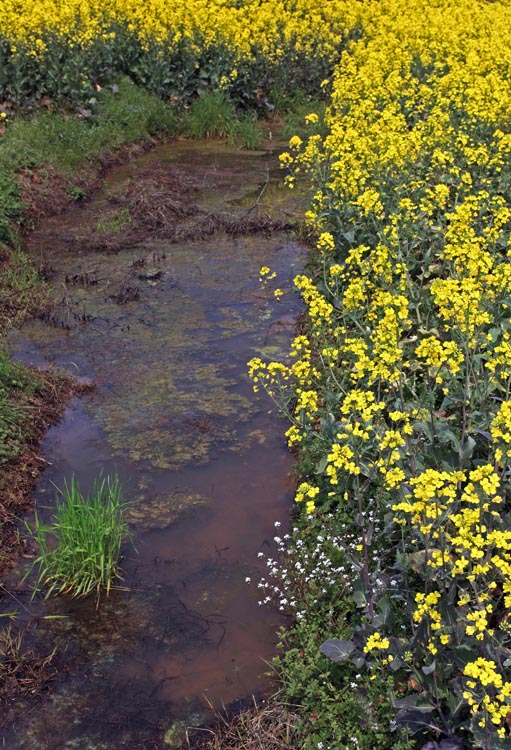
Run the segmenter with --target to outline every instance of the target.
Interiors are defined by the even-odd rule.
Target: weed
[[[300,523],[292,529],[292,534],[275,535],[276,554],[271,557],[260,551],[259,557],[266,558],[267,576],[257,584],[262,596],[260,605],[273,603],[282,611],[292,616],[295,622],[289,630],[281,632],[281,656],[273,662],[283,688],[281,699],[300,706],[294,728],[295,746],[308,750],[343,748],[359,750],[411,750],[413,744],[405,731],[391,735],[389,731],[392,712],[381,699],[387,692],[386,680],[374,679],[352,664],[329,663],[320,651],[322,633],[330,633],[333,628],[350,637],[354,621],[350,613],[350,600],[353,583],[360,572],[355,557],[362,536],[353,529],[349,518],[341,525],[337,517],[329,516],[315,522]],[[277,531],[281,524],[276,522]]]
[[[232,120],[231,128],[227,138],[229,143],[251,150],[257,149],[261,144],[263,134],[261,126],[255,117],[252,113],[247,113],[239,119]]]
[[[119,235],[131,226],[131,216],[127,207],[113,212],[108,216],[102,216],[98,219],[96,227],[98,233],[103,234],[108,234]]]
[[[73,186],[68,190],[68,194],[71,199],[78,202],[78,201],[82,200],[87,197],[86,192],[81,187],[77,186]]]
[[[43,584],[48,586],[46,596],[56,593],[69,593],[74,597],[85,596],[96,590],[98,601],[102,589],[109,593],[114,578],[121,577],[117,566],[122,542],[125,537],[131,538],[124,516],[128,504],[124,501],[118,476],[102,478],[95,481],[90,495],[84,496],[75,477],[69,483],[65,482],[63,490],[56,497],[53,519],[50,524],[44,524],[36,512],[35,528],[31,535],[40,550],[27,576],[35,566],[39,569],[34,590],[39,589]]]
[[[211,91],[199,97],[192,102],[188,116],[184,119],[184,127],[187,133],[197,139],[212,138],[227,138],[232,134],[233,124],[235,113],[233,104],[227,100],[224,94],[218,91]]]
[[[15,179],[13,173],[5,173],[2,169],[0,172],[0,242],[12,242],[12,224],[20,217],[21,205]]]

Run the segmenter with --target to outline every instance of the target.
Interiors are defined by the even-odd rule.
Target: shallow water
[[[208,701],[218,707],[266,690],[270,679],[266,662],[274,653],[277,628],[284,622],[278,612],[258,605],[257,580],[262,571],[256,553],[273,548],[274,521],[286,522],[292,497],[291,462],[283,436],[283,426],[264,395],[253,394],[245,363],[256,354],[279,355],[289,343],[300,304],[288,290],[280,303],[258,283],[259,267],[267,265],[277,272],[276,286],[287,289],[302,260],[302,248],[287,234],[233,238],[221,236],[180,245],[155,236],[118,253],[82,251],[68,238],[95,225],[114,193],[127,184],[136,191],[137,175],[154,165],[177,167],[200,184],[194,198],[201,207],[242,211],[263,197],[275,214],[301,215],[301,200],[280,188],[275,153],[245,153],[217,145],[184,143],[162,147],[133,163],[114,171],[96,200],[51,221],[31,238],[30,250],[49,263],[56,297],[65,296],[70,327],[65,329],[34,322],[12,335],[10,343],[15,358],[41,366],[53,363],[98,384],[93,396],[71,403],[61,424],[49,432],[42,451],[49,464],[35,492],[40,512],[48,514],[55,487],[75,474],[86,489],[101,470],[118,473],[133,506],[129,513],[138,552],[126,548],[124,589],[115,591],[95,610],[95,601],[30,600],[29,591],[18,589],[19,624],[28,623],[41,642],[58,648],[58,665],[64,668],[45,694],[30,703],[11,726],[0,732],[0,746],[29,750],[148,748],[169,747],[182,724],[196,725],[208,720]],[[136,299],[117,305],[119,287],[136,284]],[[95,285],[70,285],[69,278],[94,272]]]

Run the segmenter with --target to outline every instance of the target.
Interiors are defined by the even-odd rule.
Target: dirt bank
[[[37,392],[26,397],[20,393],[19,404],[26,414],[23,426],[23,442],[18,455],[2,464],[0,472],[0,576],[5,574],[18,556],[24,553],[25,545],[17,530],[17,519],[31,507],[31,494],[40,473],[46,466],[46,461],[39,453],[40,441],[49,427],[58,422],[63,413],[67,401],[74,395],[79,395],[91,392],[92,386],[79,383],[63,373],[55,371],[34,372],[37,385]]]

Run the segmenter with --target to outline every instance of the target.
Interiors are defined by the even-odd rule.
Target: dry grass
[[[289,222],[277,220],[265,213],[258,210],[256,206],[241,214],[232,214],[224,212],[202,213],[194,223],[177,227],[174,235],[171,239],[175,241],[185,241],[202,240],[220,233],[224,233],[232,237],[244,236],[257,234],[270,235],[275,232],[290,230],[295,226]]]
[[[24,647],[24,635],[10,624],[0,629],[0,710],[0,727],[4,726],[11,718],[11,707],[21,698],[27,695],[33,695],[38,692],[51,680],[56,676],[56,671],[51,665],[56,649],[44,657],[38,657],[32,649]]]
[[[69,237],[68,241],[79,245],[82,251],[118,252],[141,244],[149,237],[175,242],[200,241],[218,234],[224,234],[234,237],[258,234],[269,235],[274,232],[290,230],[296,226],[287,219],[276,219],[263,209],[258,200],[250,208],[232,212],[218,210],[205,211],[196,204],[195,197],[200,184],[178,169],[151,165],[135,181],[131,180],[121,192],[110,198],[99,219],[97,227],[87,226],[86,232],[81,228]]]
[[[295,740],[295,734],[299,716],[291,707],[280,704],[274,699],[258,704],[254,698],[252,707],[233,716],[226,710],[217,713],[215,723],[209,728],[188,728],[187,742],[183,749],[194,750],[292,750],[296,747]]]
[[[191,197],[196,186],[189,178],[177,171],[167,174],[159,170],[155,174],[143,181],[141,190],[138,183],[135,190],[130,186],[127,196],[121,201],[127,208],[131,217],[138,226],[151,231],[168,229],[169,225],[173,227],[178,220],[197,214],[198,210]]]

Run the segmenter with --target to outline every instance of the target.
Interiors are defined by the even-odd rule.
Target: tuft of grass
[[[98,597],[103,589],[108,594],[114,579],[120,577],[118,563],[122,543],[125,538],[132,538],[125,519],[125,511],[128,505],[124,500],[121,486],[118,477],[103,477],[96,480],[89,495],[82,494],[77,479],[73,476],[69,484],[65,481],[63,490],[59,491],[55,501],[55,508],[52,523],[44,524],[36,512],[35,519],[35,530],[30,534],[39,547],[39,553],[27,575],[37,566],[38,570],[35,591],[46,585],[46,596],[62,593],[77,597],[86,596],[95,591]]]
[[[185,132],[194,138],[200,139],[209,138],[228,138],[232,132],[233,122],[235,118],[234,106],[221,91],[210,91],[192,101],[188,114],[183,123]]]
[[[97,107],[97,117],[104,134],[98,144],[98,150],[104,150],[113,137],[115,146],[127,142],[146,140],[148,136],[171,136],[176,134],[178,129],[178,118],[176,112],[164,102],[144,89],[136,85],[128,78],[123,78],[116,84],[109,88],[104,89],[99,95]]]
[[[257,149],[262,141],[262,129],[257,120],[254,112],[248,112],[240,117],[238,117],[233,103],[227,99],[224,93],[219,91],[209,91],[192,101],[189,111],[182,121],[182,134],[198,139],[215,138],[227,140],[230,144],[249,149]]]
[[[119,235],[130,227],[132,219],[128,208],[123,208],[115,211],[109,216],[100,216],[96,225],[96,231],[100,234],[108,234]]]
[[[13,225],[19,220],[21,213],[21,205],[19,197],[19,193],[14,174],[0,170],[0,244],[13,241]]]
[[[232,120],[231,128],[227,138],[228,142],[234,145],[238,145],[249,150],[255,150],[260,147],[263,139],[263,131],[261,126],[255,117],[253,113],[247,113],[239,119]]]

